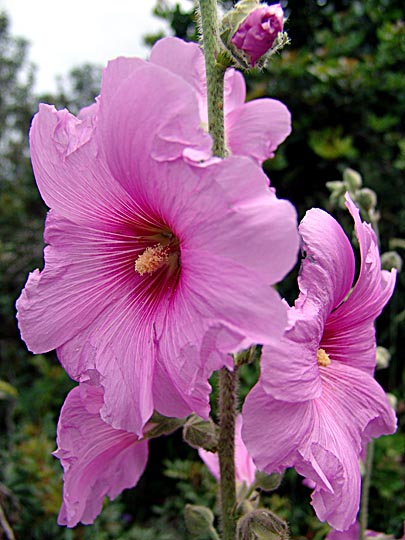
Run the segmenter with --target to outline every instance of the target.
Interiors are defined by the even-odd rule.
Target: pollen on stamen
[[[135,262],[135,271],[142,276],[145,274],[154,272],[169,262],[169,251],[167,247],[158,244],[151,247],[147,247],[143,253],[139,255]]]
[[[324,367],[328,366],[331,362],[331,361],[329,356],[324,349],[320,348],[317,352],[317,359],[318,365]]]

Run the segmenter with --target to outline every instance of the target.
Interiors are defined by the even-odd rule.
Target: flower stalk
[[[225,368],[222,368],[219,373],[219,429],[218,451],[220,470],[220,487],[221,509],[223,540],[234,540],[236,531],[236,521],[235,517],[236,501],[235,466],[235,432],[236,410],[237,368],[232,372]]]
[[[366,533],[368,522],[368,516],[369,494],[370,488],[374,454],[374,442],[375,441],[371,440],[367,447],[365,467],[365,471],[362,483],[361,501],[360,514],[360,540],[366,540]]]
[[[235,509],[236,505],[235,462],[235,437],[237,370],[231,372],[224,367],[219,373],[219,430],[218,451],[220,470],[221,519],[223,540],[234,540],[236,531]],[[209,131],[213,139],[213,153],[220,157],[226,157],[226,151],[224,131],[224,115],[223,111],[225,66],[218,61],[218,57],[220,50],[219,39],[219,31],[216,0],[199,0],[201,21],[202,39],[205,58],[206,70]]]
[[[207,95],[209,131],[213,139],[213,154],[219,157],[226,157],[226,151],[224,131],[224,77],[226,67],[218,61],[218,56],[220,49],[219,27],[218,23],[217,4],[217,0],[200,0],[199,4],[200,8],[202,38],[206,69]]]

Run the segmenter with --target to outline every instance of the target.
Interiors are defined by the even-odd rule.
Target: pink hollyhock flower
[[[283,9],[280,4],[274,4],[272,5],[262,5],[250,12],[248,16],[242,21],[234,35],[232,36],[231,43],[238,49],[244,52],[247,56],[249,60],[249,64],[254,67],[258,60],[271,48],[279,33],[283,31],[284,19]]]
[[[155,409],[165,416],[181,417],[194,412],[206,418],[209,411],[209,374],[226,364],[231,369],[233,360],[225,355],[256,342],[263,343],[282,335],[287,313],[272,285],[281,279],[295,262],[298,240],[295,211],[291,204],[277,199],[261,169],[250,158],[234,157],[203,167],[195,166],[194,157],[209,157],[211,139],[201,128],[196,94],[187,82],[164,68],[135,59],[120,58],[110,63],[104,73],[101,94],[97,104],[83,111],[78,117],[43,104],[34,119],[30,136],[32,162],[37,184],[45,203],[51,208],[45,226],[45,269],[32,272],[17,303],[20,332],[31,351],[39,353],[55,349],[62,364],[72,379],[103,386],[105,397],[100,416],[114,427],[142,435],[144,425]]]
[[[347,530],[342,532],[333,530],[327,536],[326,540],[360,540],[360,526],[357,521]],[[375,540],[395,540],[394,536],[370,530],[365,530],[365,538],[372,538]]]
[[[249,156],[260,163],[269,158],[273,157],[277,148],[291,132],[291,116],[286,106],[279,101],[270,98],[256,99],[246,103],[246,87],[244,79],[241,73],[233,69],[228,69],[225,75],[224,104],[225,137],[228,150],[232,154]],[[198,100],[201,122],[208,130],[208,120],[206,86],[205,66],[203,54],[199,46],[195,43],[187,43],[177,38],[167,37],[157,42],[153,48],[151,54],[150,61],[167,69],[183,78],[194,88]]]
[[[361,254],[360,273],[352,290],[355,266],[352,248],[342,229],[332,217],[320,209],[312,209],[307,213],[300,226],[305,258],[302,263],[299,281],[300,295],[289,312],[290,323],[279,345],[263,347],[260,381],[249,394],[244,406],[244,441],[258,468],[269,473],[278,472],[293,465],[298,472],[315,483],[312,501],[318,517],[340,531],[348,529],[355,521],[359,505],[361,480],[358,461],[364,445],[373,437],[393,433],[396,428],[395,415],[384,392],[373,377],[376,358],[376,348],[374,322],[393,292],[396,272],[381,271],[377,242],[371,226],[361,222],[358,210],[347,195],[346,204],[353,217]]]
[[[83,383],[69,393],[62,408],[58,425],[57,438],[58,450],[53,454],[59,458],[64,470],[64,479],[63,500],[58,519],[58,524],[73,527],[80,523],[91,524],[100,512],[106,494],[112,500],[125,489],[136,485],[146,466],[148,455],[148,441],[139,439],[135,434],[115,429],[101,419],[100,410],[103,404],[103,388]]]
[[[254,483],[255,479],[256,468],[251,457],[250,456],[242,439],[241,430],[242,432],[242,415],[239,414],[236,419],[235,432],[235,475],[237,482],[244,483],[249,487]],[[219,459],[217,453],[210,452],[201,448],[197,451],[213,476],[219,481],[220,477]]]

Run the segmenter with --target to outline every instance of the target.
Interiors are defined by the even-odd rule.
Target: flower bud
[[[270,511],[265,509],[257,509],[245,515],[239,520],[237,528],[237,540],[289,540],[289,533],[287,524],[277,516]]]
[[[399,272],[402,270],[402,266],[403,262],[401,256],[395,251],[389,251],[382,254],[381,257],[382,269],[388,270],[389,271],[394,268],[395,269]]]
[[[362,178],[360,174],[356,171],[350,168],[346,168],[343,172],[343,180],[347,185],[348,190],[353,193],[354,193],[359,189],[361,188],[362,184]]]
[[[168,435],[174,432],[184,424],[185,420],[183,417],[183,419],[167,417],[163,416],[156,412],[154,412],[145,429],[144,434],[144,438],[155,438],[164,435]]]
[[[183,429],[183,439],[192,447],[197,449],[202,448],[211,452],[216,452],[218,443],[218,427],[211,418],[207,421],[194,414],[187,419]]]
[[[356,195],[356,201],[358,205],[368,211],[374,210],[377,204],[377,197],[376,193],[372,190],[368,188],[361,188]]]
[[[249,68],[254,67],[265,54],[273,48],[282,46],[289,42],[287,35],[283,33],[284,17],[283,11],[280,4],[267,5],[268,4],[261,4],[256,0],[241,0],[235,7],[235,8],[226,14],[222,22],[223,29],[221,32],[221,37],[225,45],[238,62],[245,68]]]
[[[388,350],[385,348],[381,346],[377,346],[376,351],[376,365],[377,369],[384,369],[388,367],[391,356]]]
[[[198,536],[209,533],[213,529],[214,517],[212,511],[208,508],[203,506],[187,504],[184,511],[185,522],[188,530],[193,536]]]
[[[280,485],[283,478],[283,474],[273,473],[269,475],[261,471],[256,471],[254,487],[260,489],[267,492],[276,490]]]
[[[397,397],[394,394],[390,393],[386,393],[386,395],[391,407],[395,410],[393,411],[397,411],[398,401]]]

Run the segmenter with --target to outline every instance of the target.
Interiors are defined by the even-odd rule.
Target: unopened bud
[[[367,211],[374,210],[377,204],[377,197],[376,193],[372,190],[368,188],[362,188],[357,192],[356,197],[356,201],[360,207]]]
[[[192,447],[197,449],[202,448],[211,452],[216,452],[218,444],[218,427],[211,418],[208,421],[204,420],[198,416],[193,414],[187,420],[183,428],[183,435],[184,441],[188,443]]]
[[[281,4],[261,4],[256,0],[241,0],[236,6],[225,15],[222,21],[221,37],[224,44],[237,62],[246,68],[254,67],[259,61],[263,65],[267,53],[288,43],[288,36],[283,32],[284,16]]]
[[[393,410],[397,411],[398,401],[397,397],[394,394],[390,393],[386,393],[387,398]]]
[[[280,485],[283,478],[283,474],[273,473],[269,475],[261,471],[256,471],[254,484],[255,488],[257,488],[268,492],[276,490]]]
[[[385,348],[381,346],[377,346],[376,351],[376,365],[377,369],[384,369],[388,367],[391,356],[388,350]]]
[[[382,269],[389,270],[389,271],[394,268],[395,269],[399,272],[402,270],[402,266],[403,262],[401,256],[395,251],[389,251],[382,254],[381,259]]]
[[[289,533],[287,524],[281,519],[270,511],[265,509],[257,509],[243,516],[239,521],[237,527],[237,540],[289,540]]]
[[[343,180],[347,185],[348,190],[353,193],[360,189],[362,185],[362,178],[360,174],[356,171],[355,170],[350,168],[346,168],[343,172]]]
[[[212,512],[209,508],[203,506],[187,504],[184,511],[185,523],[188,530],[193,536],[198,536],[209,533],[213,530],[214,516]]]

